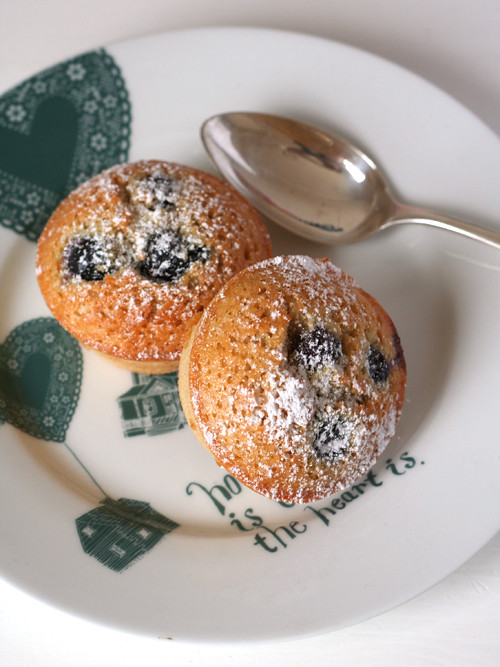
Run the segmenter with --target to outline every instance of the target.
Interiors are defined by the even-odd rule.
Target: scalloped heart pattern
[[[0,423],[7,422],[19,429],[37,438],[50,441],[63,442],[78,402],[82,380],[83,360],[79,344],[71,335],[62,328],[54,318],[38,318],[25,322],[14,329],[0,347]]]
[[[86,53],[41,72],[0,96],[0,224],[35,241],[58,203],[81,183],[104,169],[127,159],[129,146],[131,119],[129,96],[118,65],[104,49]]]

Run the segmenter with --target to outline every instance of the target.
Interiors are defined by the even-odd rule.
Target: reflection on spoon
[[[344,139],[296,121],[271,115],[258,113],[228,113],[215,116],[205,121],[201,130],[202,140],[209,155],[224,177],[241,192],[266,216],[290,230],[306,238],[334,245],[358,241],[378,231],[397,224],[418,223],[453,231],[500,249],[500,232],[489,230],[418,207],[398,203],[391,194],[387,183],[376,165],[367,155]]]

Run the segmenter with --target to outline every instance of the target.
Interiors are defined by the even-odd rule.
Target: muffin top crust
[[[115,166],[84,183],[61,203],[49,220],[38,241],[36,267],[39,285],[47,304],[61,324],[85,345],[118,358],[138,360],[170,359],[178,361],[185,337],[211,299],[227,280],[244,267],[271,255],[269,236],[259,216],[250,204],[230,186],[214,176],[186,166],[157,160],[149,160]]]
[[[371,467],[392,436],[402,408],[406,378],[404,355],[394,325],[382,307],[351,278],[329,261],[302,256],[287,256],[266,260],[246,269],[228,282],[207,308],[189,342],[186,379],[190,403],[188,407],[197,434],[219,464],[252,489],[271,498],[288,502],[308,502],[328,496],[350,485]]]

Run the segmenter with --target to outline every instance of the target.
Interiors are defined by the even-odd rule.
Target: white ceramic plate
[[[499,528],[498,379],[500,375],[499,332],[500,254],[491,248],[437,230],[414,228],[395,230],[353,247],[332,250],[300,240],[270,224],[276,254],[304,251],[316,256],[328,254],[380,300],[396,322],[405,349],[409,378],[407,400],[397,435],[369,476],[348,492],[309,506],[283,507],[240,486],[220,470],[183,424],[172,377],[153,381],[120,370],[80,348],[56,329],[38,292],[33,268],[35,244],[26,237],[34,206],[50,188],[40,184],[49,172],[39,168],[35,190],[22,180],[18,157],[3,157],[0,173],[14,171],[14,182],[24,193],[17,222],[0,216],[0,319],[1,477],[1,572],[5,578],[39,598],[94,621],[153,636],[212,641],[292,638],[346,626],[392,608],[438,582],[478,550]],[[495,226],[500,208],[500,142],[494,134],[460,105],[427,83],[388,62],[343,45],[301,35],[254,29],[210,29],[159,35],[110,46],[99,56],[113,71],[100,90],[88,86],[90,68],[79,58],[31,81],[31,95],[43,95],[54,76],[61,95],[64,72],[73,95],[91,95],[75,103],[89,123],[98,110],[121,109],[114,125],[105,114],[92,130],[81,129],[74,153],[95,168],[114,140],[117,159],[128,150],[128,101],[132,111],[129,159],[160,157],[211,170],[199,138],[199,126],[211,114],[233,110],[256,110],[287,115],[346,134],[377,158],[401,198]],[[23,123],[22,86],[0,99],[0,122]],[[65,116],[56,123],[71,135],[71,115],[47,104],[44,110]],[[60,144],[45,157],[50,173],[56,159],[69,159]],[[112,62],[121,69],[124,88]]]

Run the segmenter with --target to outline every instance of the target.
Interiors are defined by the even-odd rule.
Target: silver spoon
[[[205,121],[201,130],[202,140],[209,155],[224,177],[266,216],[303,237],[331,244],[352,243],[396,224],[419,223],[453,231],[500,249],[500,232],[492,231],[421,208],[398,203],[390,192],[388,185],[376,165],[367,155],[344,139],[296,121],[271,115],[258,113],[228,113],[215,116]]]

